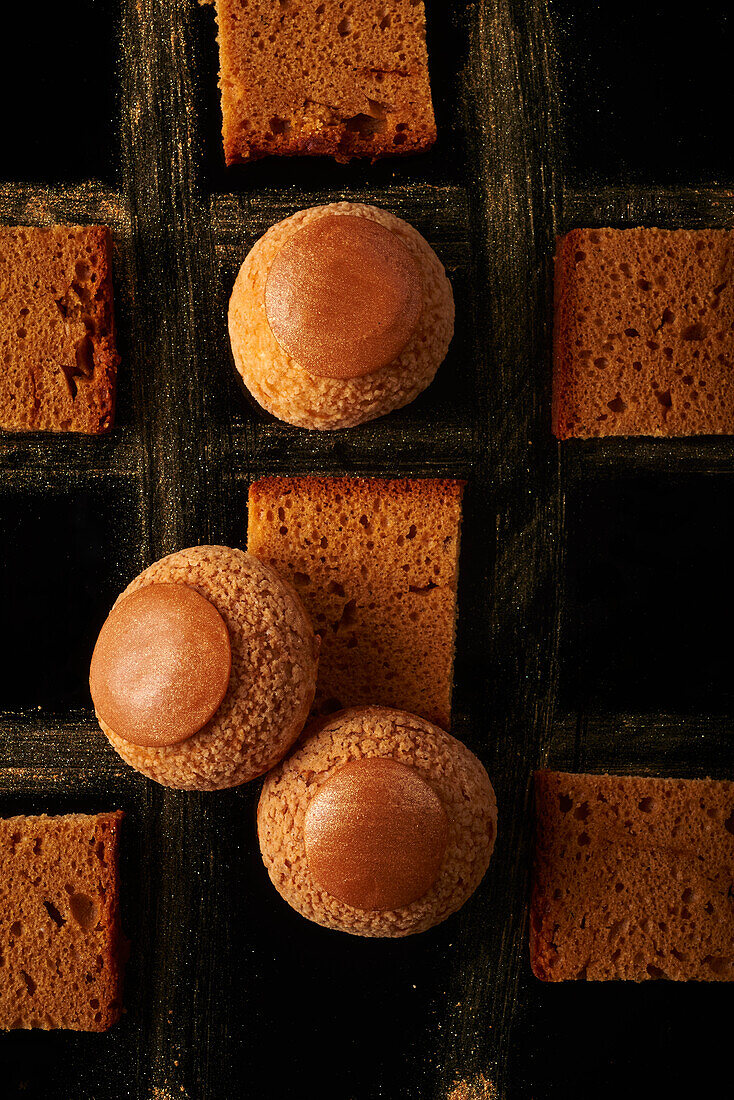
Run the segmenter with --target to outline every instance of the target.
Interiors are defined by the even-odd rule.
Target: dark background
[[[0,669],[0,812],[125,809],[124,917],[133,945],[123,1021],[106,1035],[0,1034],[0,1095],[51,1098],[322,1098],[326,1100],[445,1100],[454,1081],[487,1075],[504,1100],[708,1094],[730,1077],[731,988],[724,985],[539,984],[529,973],[525,929],[531,838],[532,767],[731,776],[734,452],[729,440],[553,442],[549,428],[551,258],[554,233],[582,224],[732,225],[731,63],[734,32],[725,4],[700,3],[683,15],[660,3],[517,0],[445,5],[429,0],[429,48],[440,141],[425,157],[370,165],[272,160],[227,172],[222,161],[212,12],[188,0],[70,0],[2,14],[0,24],[0,216],[3,221],[108,220],[115,237],[116,306],[122,352],[119,426],[107,440],[0,439],[0,601],[9,653]],[[253,476],[288,471],[467,477],[454,731],[482,757],[499,793],[500,837],[492,867],[474,900],[440,928],[401,942],[359,940],[311,926],[288,909],[267,882],[253,834],[257,785],[212,796],[162,791],[124,767],[96,731],[85,686],[91,646],[115,594],[149,561],[179,546],[210,540],[243,545],[247,486]],[[301,207],[349,196],[392,208],[425,233],[447,266],[457,297],[457,337],[434,386],[408,409],[349,433],[303,433],[277,423],[242,397],[229,357],[223,317],[233,277],[249,246],[269,224]]]

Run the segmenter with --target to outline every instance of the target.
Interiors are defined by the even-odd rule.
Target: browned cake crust
[[[324,713],[346,706],[373,704],[404,709],[446,728],[450,725],[461,512],[463,482],[447,480],[401,480],[300,477],[262,479],[251,485],[249,499],[248,550],[293,583],[322,640],[315,708]]]
[[[224,148],[227,164],[249,161],[267,155],[331,155],[344,162],[354,156],[375,158],[423,151],[435,142],[436,132],[428,75],[424,5],[422,0],[353,0],[349,3],[331,0],[216,0],[219,35]]]
[[[581,775],[542,771],[535,774],[537,836],[530,928],[531,966],[536,976],[547,981],[669,978],[673,980],[734,981],[734,782]]]
[[[94,434],[106,431],[113,423],[118,358],[115,345],[111,271],[111,242],[108,227],[53,226],[49,228],[23,227],[0,227],[0,427],[17,431],[44,430]]]
[[[61,1028],[88,1031],[105,1031],[119,1018],[122,1008],[122,966],[126,945],[120,929],[119,899],[118,836],[123,815],[120,811],[97,815],[35,816],[0,819],[0,1029]]]
[[[553,431],[558,438],[622,435],[674,436],[700,434],[728,434],[734,432],[734,240],[729,230],[686,231],[637,228],[626,230],[575,230],[558,241],[555,280]]]

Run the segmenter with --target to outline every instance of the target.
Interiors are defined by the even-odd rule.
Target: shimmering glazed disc
[[[288,239],[272,263],[266,282],[265,301],[267,319],[278,343],[305,371],[322,378],[347,379],[366,375],[393,362],[408,343],[422,311],[422,282],[420,270],[409,249],[396,234],[375,221],[359,216],[328,214],[309,223]]]
[[[360,910],[398,909],[423,897],[433,885],[440,871],[448,839],[448,819],[440,798],[417,771],[391,759],[370,757],[344,765],[327,779],[309,805],[305,816],[304,837],[309,868],[316,883],[338,900]]]
[[[218,610],[206,598],[184,584],[152,584],[134,591],[116,604],[103,626],[94,649],[90,671],[90,689],[97,714],[104,723],[120,737],[139,746],[159,747],[180,743],[199,731],[214,715],[226,694],[231,670],[231,653],[228,629]]]

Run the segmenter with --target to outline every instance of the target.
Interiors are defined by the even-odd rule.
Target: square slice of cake
[[[322,713],[353,705],[385,705],[415,713],[447,729],[450,725],[462,493],[464,483],[451,480],[390,480],[371,478],[276,477],[259,480],[251,486],[249,500],[248,549],[295,586],[322,641],[315,709]]]
[[[351,0],[349,4],[332,0],[216,0],[219,35],[224,148],[227,165],[245,162],[267,155],[329,155],[343,161],[356,157],[378,158],[390,155],[420,152],[435,143],[436,131],[428,74],[424,3],[420,0]]]
[[[0,818],[0,1029],[63,1028],[85,1031],[105,1031],[119,1018],[122,1009],[121,996],[123,958],[125,946],[120,927],[119,900],[118,842],[122,811],[95,815],[36,816]]]
[[[734,434],[734,234],[725,230],[668,230],[636,228],[626,230],[578,228],[559,240],[556,253],[553,406],[553,431],[559,439],[600,436]]]
[[[56,226],[47,228],[25,227],[0,227],[0,427],[10,431],[55,431],[94,434],[108,430],[113,421],[118,360],[115,342],[111,270],[111,243],[109,230],[103,226]]]
[[[545,981],[626,979],[636,981],[660,978],[676,980],[734,981],[734,782],[583,775],[540,771],[535,775],[536,847],[530,926],[530,954],[533,973]]]

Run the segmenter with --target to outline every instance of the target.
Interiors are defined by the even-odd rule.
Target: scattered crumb
[[[498,1100],[498,1093],[494,1084],[485,1078],[482,1073],[469,1080],[457,1081],[448,1096],[446,1100]]]

